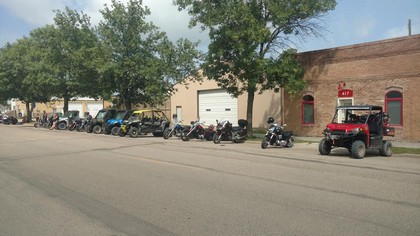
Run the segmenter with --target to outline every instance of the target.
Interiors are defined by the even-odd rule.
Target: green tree
[[[28,119],[31,120],[31,115],[33,110],[32,103],[39,102],[45,102],[49,100],[49,94],[47,91],[49,84],[44,83],[47,74],[41,63],[42,59],[39,48],[36,47],[35,41],[31,38],[24,37],[13,44],[9,44],[1,51],[0,58],[0,93],[3,94],[3,99],[17,98],[18,99],[26,104],[26,112],[28,115]]]
[[[44,62],[50,64],[54,86],[50,87],[54,96],[64,100],[64,112],[68,111],[68,103],[70,99],[79,96],[87,96],[96,98],[104,94],[100,83],[98,70],[96,68],[97,57],[99,57],[97,48],[98,44],[98,38],[90,23],[90,18],[84,14],[80,14],[76,11],[66,7],[64,11],[55,10],[56,15],[54,19],[56,25],[47,25],[46,27],[35,30],[31,35],[43,43],[43,50],[45,50],[45,58]]]
[[[295,50],[289,49],[288,44],[293,38],[302,39],[308,36],[321,36],[322,25],[318,19],[329,11],[335,8],[336,0],[234,0],[212,1],[190,0],[173,0],[174,4],[178,5],[179,10],[187,10],[192,17],[190,21],[190,27],[201,25],[203,30],[209,30],[210,42],[206,62],[203,67],[204,75],[217,82],[220,87],[227,89],[228,93],[237,96],[243,93],[248,93],[247,108],[247,119],[249,123],[248,130],[252,134],[252,123],[253,105],[255,93],[270,89],[277,91],[285,87],[289,93],[294,94],[302,90],[306,86],[303,77],[303,70],[300,65],[295,59]]]
[[[197,67],[203,54],[196,50],[197,44],[184,39],[179,39],[175,44],[169,40],[165,33],[160,31],[152,22],[146,22],[145,17],[150,14],[150,10],[145,6],[143,6],[141,0],[130,0],[125,6],[123,3],[113,0],[110,8],[105,4],[105,9],[101,11],[104,19],[98,26],[98,31],[102,45],[101,47],[104,60],[100,69],[103,79],[103,83],[112,89],[113,93],[118,95],[126,109],[131,109],[132,105],[138,104],[149,105],[156,105],[162,103],[173,90],[173,85],[180,82],[188,76],[193,75],[197,75]]]

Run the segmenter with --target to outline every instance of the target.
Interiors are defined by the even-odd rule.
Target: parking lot
[[[413,155],[394,155],[390,157],[382,157],[370,151],[363,160],[351,159],[347,150],[334,150],[330,156],[320,156],[315,142],[299,142],[292,148],[275,148],[261,149],[259,141],[250,141],[240,145],[227,142],[219,144],[198,140],[184,142],[176,138],[166,139],[150,136],[141,136],[135,138],[42,129],[38,129],[28,126],[0,126],[0,202],[0,212],[8,212],[0,215],[0,235],[265,235],[418,235],[420,231],[420,159]]]

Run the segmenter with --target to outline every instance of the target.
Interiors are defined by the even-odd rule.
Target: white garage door
[[[101,101],[87,101],[87,110],[90,114],[93,117],[97,116],[96,115],[99,111],[99,110],[103,109],[103,102]]]
[[[199,116],[201,121],[207,124],[216,124],[216,120],[228,119],[233,125],[237,125],[237,121],[238,105],[237,98],[234,98],[224,90],[220,89],[221,90],[211,90],[199,91],[199,100],[198,104],[199,108]]]
[[[68,110],[78,110],[79,112],[79,117],[83,117],[83,106],[82,102],[76,101],[70,101],[68,105]]]

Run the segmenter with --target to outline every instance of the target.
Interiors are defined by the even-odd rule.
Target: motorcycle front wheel
[[[216,133],[215,135],[214,133],[213,140],[213,141],[215,144],[219,144],[221,141],[221,135],[220,135]]]
[[[268,137],[264,137],[263,141],[262,139],[261,147],[262,149],[266,149],[268,146],[270,142],[270,139]]]
[[[172,136],[171,133],[172,135],[172,130],[168,128],[166,128],[163,133],[163,138],[166,139],[170,138]]]
[[[181,135],[182,142],[183,141],[189,141],[190,139],[190,137],[188,135],[189,132],[188,131],[184,131]]]

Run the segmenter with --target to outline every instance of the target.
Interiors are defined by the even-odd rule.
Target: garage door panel
[[[206,91],[199,91],[199,112],[200,120],[208,124],[215,124],[217,120],[227,119],[236,126],[237,124],[237,98],[233,98],[224,90],[208,90]]]

